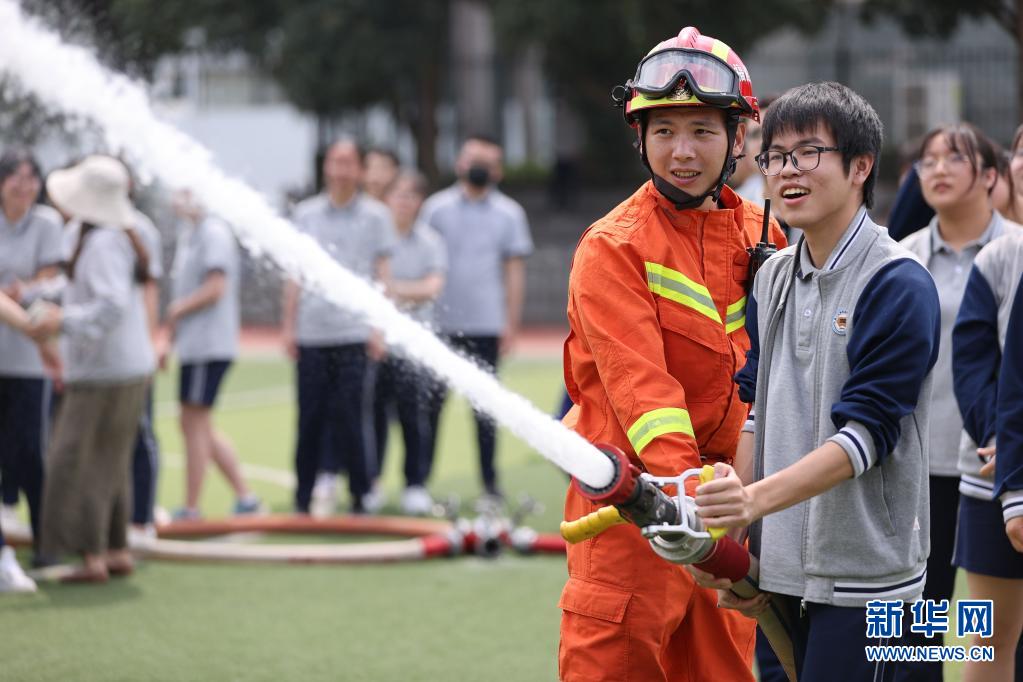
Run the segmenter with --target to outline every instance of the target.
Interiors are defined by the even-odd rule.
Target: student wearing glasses
[[[927,483],[927,433],[931,370],[937,358],[940,327],[939,299],[931,277],[918,261],[869,218],[883,130],[876,111],[859,95],[839,83],[816,83],[792,89],[772,104],[764,120],[761,165],[770,195],[784,204],[786,219],[805,233],[797,243],[767,260],[757,275],[747,305],[747,329],[752,347],[736,379],[741,399],[752,404],[752,415],[738,449],[752,452],[755,482],[747,484],[729,464],[715,464],[716,478],[696,488],[696,504],[705,526],[750,529],[750,551],[760,559],[760,589],[774,594],[772,605],[788,614],[799,680],[892,680],[893,667],[867,661],[864,646],[887,642],[867,636],[867,603],[875,599],[915,601],[923,591],[928,551]],[[769,607],[766,594],[742,601],[727,590],[732,584],[689,567],[702,586],[718,588],[720,604],[754,616]]]

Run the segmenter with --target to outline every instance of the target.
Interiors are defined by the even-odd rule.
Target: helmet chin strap
[[[640,124],[640,150],[642,161],[650,174],[655,188],[679,210],[696,208],[702,205],[709,196],[717,203],[725,183],[735,170],[736,160],[732,153],[739,120],[739,112],[729,111],[726,114],[727,154],[717,183],[705,192],[699,195],[692,195],[676,187],[667,180],[656,174],[651,167],[646,152],[645,141],[647,126],[647,116],[642,116]]]

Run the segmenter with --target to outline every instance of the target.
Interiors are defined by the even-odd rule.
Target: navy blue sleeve
[[[887,225],[890,236],[897,241],[901,240],[928,225],[934,215],[934,211],[924,200],[918,176],[914,168],[910,168],[899,188],[888,219]]]
[[[940,305],[933,279],[923,266],[911,259],[900,259],[885,266],[870,281],[861,294],[854,311],[847,351],[850,373],[842,389],[840,400],[832,406],[831,419],[840,431],[848,422],[859,422],[869,432],[876,449],[877,461],[881,462],[894,448],[900,436],[900,420],[916,408],[922,385],[937,359],[940,336]]]
[[[743,368],[735,375],[734,380],[738,387],[739,400],[751,405],[755,399],[760,347],[758,323],[757,303],[752,291],[748,294],[745,313],[746,320],[745,326],[750,342],[750,349],[746,354],[746,362]]]
[[[997,436],[995,490],[996,497],[1009,490],[1023,490],[1023,284],[1017,290],[1008,326],[998,384],[997,407]]]
[[[966,431],[978,446],[985,446],[995,434],[995,416],[998,374],[1001,359],[998,329],[998,303],[989,283],[977,267],[973,265],[952,334],[953,388]]]

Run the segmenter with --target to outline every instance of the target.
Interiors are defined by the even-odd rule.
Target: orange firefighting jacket
[[[764,210],[742,199],[726,187],[719,198],[723,209],[678,211],[648,182],[581,236],[571,270],[568,310],[570,333],[564,345],[564,372],[569,395],[575,405],[565,422],[590,441],[608,443],[621,448],[643,469],[657,476],[670,476],[708,461],[732,461],[748,408],[738,397],[732,376],[743,366],[750,343],[744,328],[749,256],[746,250],[760,240]],[[772,219],[772,241],[781,248],[786,238]]]

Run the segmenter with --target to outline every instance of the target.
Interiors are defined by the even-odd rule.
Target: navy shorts
[[[1001,504],[998,500],[986,501],[962,495],[960,501],[953,564],[971,573],[1006,579],[1023,579],[1023,554],[1016,551],[1006,536]]]
[[[214,405],[222,381],[232,363],[228,361],[215,360],[197,363],[188,363],[181,366],[179,389],[179,400],[182,404],[209,407]]]

